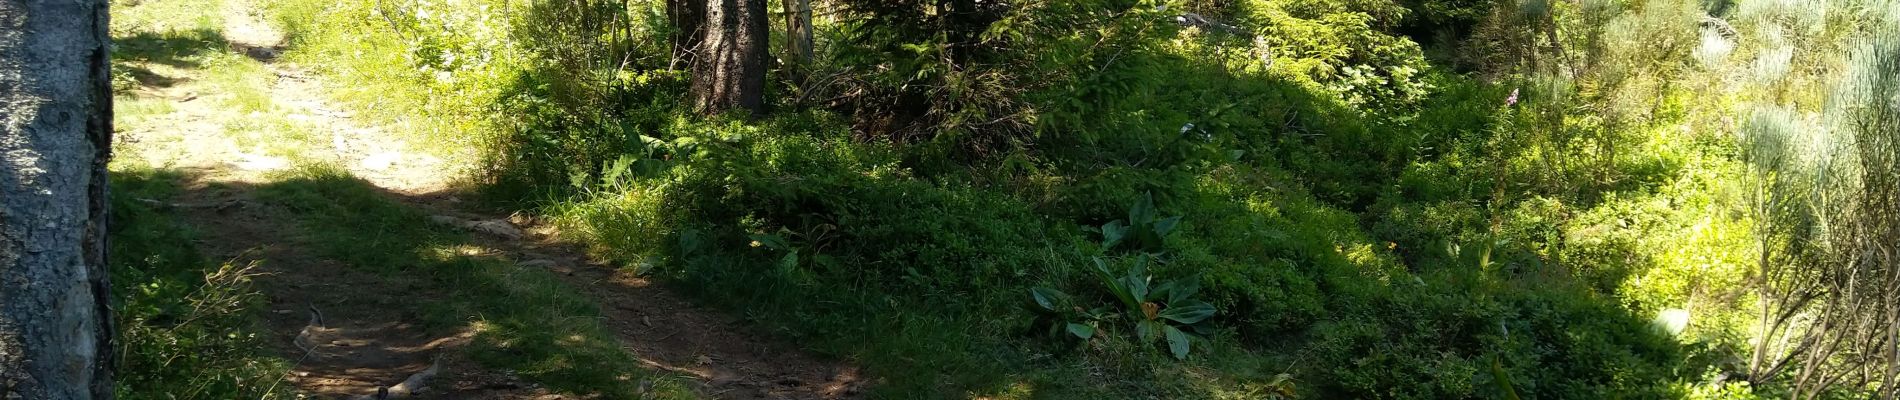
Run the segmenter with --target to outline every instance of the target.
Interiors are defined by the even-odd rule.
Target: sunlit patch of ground
[[[130,15],[118,27],[123,76],[115,121],[119,129],[115,151],[118,164],[198,171],[211,181],[258,183],[268,181],[271,175],[305,163],[339,166],[379,186],[404,193],[423,193],[444,190],[461,172],[430,151],[414,146],[398,133],[358,120],[353,114],[324,100],[324,84],[297,66],[275,61],[282,49],[283,35],[259,20],[250,8],[212,0],[150,2],[134,6],[154,9],[120,13]],[[156,18],[146,13],[198,13],[192,18]],[[203,8],[226,10],[218,14],[200,15]],[[190,20],[189,25],[169,21]]]

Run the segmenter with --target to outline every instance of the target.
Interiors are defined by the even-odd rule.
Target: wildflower
[[[1509,97],[1505,101],[1505,106],[1508,107],[1514,106],[1518,102],[1519,96],[1519,88],[1514,88]]]

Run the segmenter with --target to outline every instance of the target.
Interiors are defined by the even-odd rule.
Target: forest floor
[[[276,353],[293,364],[284,384],[316,398],[361,398],[385,388],[400,396],[409,384],[421,383],[415,397],[451,399],[547,399],[599,397],[583,387],[543,385],[531,376],[561,376],[561,369],[588,370],[579,357],[526,365],[487,361],[470,354],[484,329],[490,329],[493,303],[532,309],[539,298],[577,299],[596,311],[598,324],[645,372],[617,379],[638,381],[635,393],[645,397],[665,395],[654,386],[674,381],[686,397],[819,399],[860,397],[867,380],[852,366],[806,354],[796,346],[753,331],[736,318],[698,306],[626,270],[595,261],[577,247],[561,242],[559,231],[523,213],[486,209],[471,202],[456,178],[469,169],[328,101],[323,77],[279,58],[286,40],[246,1],[224,2],[213,48],[178,51],[177,39],[158,39],[156,47],[172,50],[126,62],[139,87],[119,94],[117,163],[179,172],[181,195],[166,200],[142,199],[175,211],[199,232],[199,249],[211,258],[258,264],[257,286],[268,302],[264,319]],[[430,229],[452,238],[447,244],[380,231],[334,226],[307,214],[314,206],[285,193],[299,193],[299,175],[314,167],[348,175],[342,182],[441,225]],[[393,271],[350,260],[404,259],[396,255],[350,254],[390,250],[419,253],[447,251],[499,267],[499,282],[553,276],[541,295],[520,299],[450,300],[471,292],[440,272]],[[570,328],[529,324],[508,328],[560,332]],[[121,38],[122,46],[137,46],[136,39]],[[344,204],[346,199],[317,199]]]

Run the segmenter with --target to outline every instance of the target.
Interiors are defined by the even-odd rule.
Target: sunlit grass
[[[210,57],[204,70],[207,81],[215,92],[226,97],[223,101],[227,111],[241,114],[258,113],[273,113],[277,111],[269,86],[275,78],[262,63],[229,51]]]
[[[152,119],[177,111],[175,100],[160,98],[129,96],[115,101],[114,119],[116,125],[131,127],[148,127],[155,123]]]
[[[112,0],[112,31],[115,35],[124,32],[142,31],[147,32],[160,32],[182,30],[218,30],[223,26],[224,18],[222,12],[226,0]]]

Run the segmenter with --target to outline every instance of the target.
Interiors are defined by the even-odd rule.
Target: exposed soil
[[[470,331],[431,332],[416,326],[419,311],[411,299],[442,295],[429,281],[360,271],[307,249],[291,211],[250,200],[253,187],[269,182],[269,172],[290,167],[295,162],[232,142],[216,121],[232,112],[220,109],[219,93],[195,93],[203,86],[180,84],[141,89],[136,95],[169,99],[175,110],[121,134],[125,146],[160,165],[186,172],[190,178],[178,208],[201,235],[205,254],[239,262],[260,262],[258,284],[269,300],[268,324],[276,351],[296,364],[285,382],[316,398],[355,398],[372,395],[428,369],[430,377],[414,398],[449,399],[561,399],[575,396],[552,393],[503,371],[487,370],[466,359],[459,350],[470,342]],[[701,393],[714,398],[755,399],[816,399],[859,398],[866,381],[854,367],[810,356],[791,345],[756,333],[726,315],[703,309],[655,284],[590,259],[571,245],[561,243],[553,228],[516,218],[526,234],[516,238],[477,233],[473,235],[497,257],[518,261],[520,268],[548,268],[578,290],[592,295],[626,350],[651,367],[698,378]],[[284,39],[242,2],[232,1],[224,34],[235,50],[265,63],[272,75],[271,100],[291,120],[332,138],[327,154],[297,154],[301,158],[332,161],[390,193],[393,198],[432,214],[474,221],[508,221],[508,217],[463,206],[451,188],[451,165],[330,104],[322,96],[323,81],[279,59]]]

